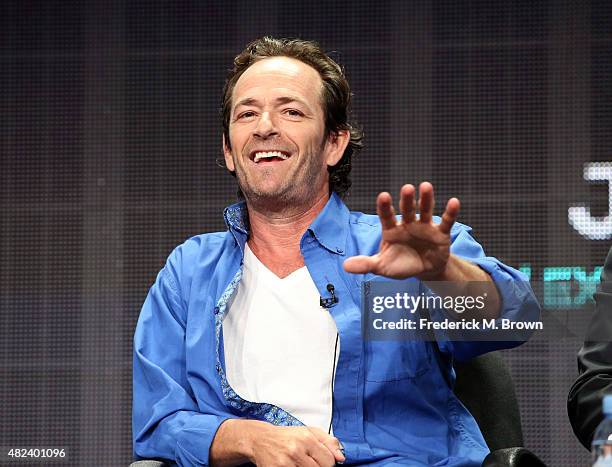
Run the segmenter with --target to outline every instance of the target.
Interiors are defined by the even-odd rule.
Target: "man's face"
[[[327,194],[328,180],[327,165],[335,165],[341,157],[345,146],[339,152],[337,139],[331,138],[324,139],[325,132],[324,115],[321,103],[322,81],[316,70],[300,61],[286,57],[271,57],[256,62],[245,71],[237,82],[232,95],[229,130],[231,150],[224,143],[224,153],[227,167],[236,172],[240,187],[248,201],[265,201],[271,207],[285,203],[302,203]]]

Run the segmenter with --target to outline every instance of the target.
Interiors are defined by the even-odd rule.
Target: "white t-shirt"
[[[328,310],[321,307],[319,302],[320,296],[305,266],[282,279],[269,270],[253,253],[246,244],[242,279],[230,303],[223,324],[223,334],[226,371],[228,382],[238,395],[248,401],[270,403],[282,408],[308,426],[318,427],[328,432],[332,413],[332,378],[339,354],[339,342],[336,350],[337,327]]]

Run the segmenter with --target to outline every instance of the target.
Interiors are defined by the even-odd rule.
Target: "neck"
[[[281,248],[298,249],[301,238],[308,227],[323,209],[330,197],[326,193],[314,201],[310,206],[295,207],[282,211],[268,211],[259,209],[247,201],[250,229],[249,246],[253,247],[255,245],[261,248],[272,249]]]
[[[249,215],[250,233],[248,244],[255,255],[269,268],[279,275],[283,276],[304,265],[300,250],[300,241],[305,231],[325,206],[329,198],[326,193],[317,199],[309,206],[298,208],[294,207],[290,210],[272,212],[258,209],[247,201]]]

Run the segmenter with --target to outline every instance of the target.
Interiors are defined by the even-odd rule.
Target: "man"
[[[339,197],[348,189],[351,153],[360,146],[361,136],[348,122],[350,89],[340,67],[312,42],[263,38],[252,43],[237,57],[225,87],[223,103],[223,147],[226,165],[236,177],[245,201],[225,209],[228,231],[194,237],[173,251],[148,294],[135,333],[133,434],[137,456],[170,459],[181,465],[238,465],[249,462],[266,466],[331,466],[338,462],[378,465],[480,465],[488,450],[474,419],[452,393],[452,358],[465,359],[501,347],[503,343],[457,342],[391,341],[365,341],[361,334],[360,287],[362,280],[378,277],[407,278],[421,288],[436,281],[452,281],[469,294],[468,281],[497,282],[482,318],[532,319],[540,310],[521,274],[484,255],[482,249],[456,221],[460,201],[451,198],[439,223],[433,222],[433,186],[423,182],[418,203],[413,185],[402,186],[399,205],[402,221],[396,219],[390,194],[382,192],[377,199],[378,216],[350,213]]]
[[[605,261],[601,277],[601,282],[594,296],[595,310],[588,328],[584,344],[578,355],[578,367],[580,375],[571,387],[568,398],[568,413],[574,432],[580,441],[586,448],[590,449],[594,431],[603,418],[602,403],[604,394],[612,394],[612,247]]]

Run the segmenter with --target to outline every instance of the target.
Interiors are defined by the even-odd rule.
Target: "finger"
[[[317,440],[313,444],[308,450],[308,454],[314,461],[316,466],[327,467],[332,467],[336,464],[336,459],[333,453],[329,450],[327,446]]]
[[[315,427],[308,427],[318,440],[325,445],[334,456],[336,461],[343,463],[346,459],[343,450],[344,449],[341,443],[336,437],[332,436],[320,429]]]
[[[343,262],[344,270],[347,272],[355,274],[364,274],[375,271],[377,267],[378,263],[378,259],[377,255],[369,256],[360,255],[358,256],[354,256],[347,259]]]
[[[296,466],[301,467],[318,467],[323,464],[319,464],[316,459],[315,459],[309,455],[306,455],[295,463]]]
[[[400,212],[402,216],[402,221],[405,223],[409,223],[415,221],[416,206],[415,186],[408,184],[402,187],[400,193]]]
[[[392,203],[392,199],[390,194],[386,192],[383,192],[378,195],[377,200],[377,213],[380,219],[383,230],[389,229],[395,227],[397,223],[395,216],[395,212]]]
[[[430,223],[432,219],[433,210],[434,204],[434,197],[433,186],[428,182],[422,182],[419,187],[419,201],[420,221],[424,223]]]
[[[336,438],[331,437],[330,439],[323,444],[329,451],[334,458],[334,463],[345,463],[346,459],[343,448],[340,443]]]
[[[451,198],[448,202],[444,213],[442,216],[442,220],[439,226],[440,231],[445,234],[449,234],[458,216],[460,209],[460,201],[456,198]]]

